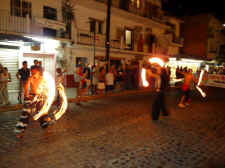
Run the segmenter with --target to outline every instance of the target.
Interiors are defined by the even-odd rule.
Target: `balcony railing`
[[[13,16],[7,16],[1,15],[0,18],[0,31],[10,32],[23,33],[28,33],[29,26],[28,24],[28,20],[26,18]]]
[[[78,38],[78,44],[86,45],[90,45],[92,46],[96,45],[96,47],[105,47],[105,35],[101,34],[96,34],[95,39],[95,43],[94,40],[94,33],[92,33],[86,30],[83,30],[79,29],[78,31],[78,35],[77,40]],[[114,40],[112,39],[110,43],[111,44],[111,48],[115,48],[120,49],[121,44],[120,40]]]
[[[0,10],[0,30],[1,32],[12,33],[34,34],[37,35],[43,35],[41,31],[39,30],[45,27],[54,29],[58,31],[57,36],[57,37],[61,37],[63,36],[61,35],[66,33],[66,25],[61,21],[53,21],[48,19],[37,17],[35,17],[35,16],[31,18],[28,16],[26,17],[10,16],[10,13],[4,12],[2,15]]]

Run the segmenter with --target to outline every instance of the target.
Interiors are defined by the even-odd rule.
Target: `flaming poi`
[[[149,85],[148,81],[146,79],[146,69],[144,68],[142,68],[141,75],[142,83],[144,87],[148,87]]]
[[[151,64],[155,63],[161,66],[162,68],[165,64],[164,61],[162,59],[155,57],[151,58],[150,57],[149,61]]]
[[[204,74],[204,70],[201,70],[200,76],[197,84],[196,88],[200,93],[202,96],[203,97],[205,98],[206,97],[206,93],[199,87],[202,81],[203,76]]]
[[[143,86],[145,87],[149,87],[149,83],[146,78],[147,72],[148,71],[144,68],[142,68],[141,73],[141,77]],[[164,61],[162,59],[155,57],[151,58],[149,60],[150,65],[151,64],[157,64],[161,66],[162,68],[165,64]]]
[[[43,79],[39,87],[39,91],[41,94],[35,97],[34,100],[34,101],[38,99],[42,99],[44,103],[40,111],[35,115],[33,117],[34,120],[38,120],[41,116],[48,114],[53,103],[55,98],[56,93],[56,88],[57,90],[58,90],[60,98],[61,98],[61,104],[53,113],[55,118],[53,119],[57,120],[64,114],[67,108],[68,104],[67,99],[63,85],[60,82],[59,86],[56,87],[55,85],[55,81],[51,75],[47,72],[45,71],[43,74]]]

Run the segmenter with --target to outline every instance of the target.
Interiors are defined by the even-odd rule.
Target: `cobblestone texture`
[[[81,106],[71,104],[67,113],[54,125],[50,129],[50,133],[48,134],[41,130],[37,122],[32,121],[26,133],[23,141],[17,141],[12,131],[20,112],[8,112],[0,114],[0,168],[14,168],[18,167],[31,168],[35,167],[50,168],[146,168],[225,168],[225,129],[224,90],[220,89],[212,89],[207,92],[209,96],[205,101],[196,93],[192,100],[192,104],[188,107],[184,109],[179,109],[176,105],[178,100],[178,96],[176,92],[170,92],[168,96],[168,106],[170,110],[170,117],[160,117],[159,121],[153,122],[150,117],[152,95],[147,94],[143,94],[132,96],[123,96],[105,99],[106,100],[96,100],[85,103]]]

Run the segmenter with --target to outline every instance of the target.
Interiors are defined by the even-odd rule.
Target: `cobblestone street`
[[[160,117],[159,121],[152,121],[150,117],[152,98],[153,94],[147,93],[107,98],[103,100],[95,100],[83,103],[80,107],[74,104],[70,104],[67,113],[54,125],[50,126],[50,133],[46,134],[39,126],[38,122],[32,121],[29,127],[26,131],[23,141],[17,141],[12,131],[21,112],[6,112],[0,113],[0,168],[18,168],[16,167],[31,168],[37,167],[44,168],[134,168],[221,168],[225,168],[225,106],[224,101],[225,89],[208,89],[208,96],[205,100],[197,93],[193,94],[191,105],[183,109],[177,107],[179,96],[176,91],[172,91],[167,94],[167,105],[170,111],[170,117]]]

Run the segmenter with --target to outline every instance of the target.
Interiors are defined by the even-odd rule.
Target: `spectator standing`
[[[82,66],[80,66],[76,69],[75,78],[75,86],[77,89],[77,94],[75,99],[76,99],[75,101],[77,105],[80,105],[80,102],[82,98],[83,90],[83,89],[85,85],[85,80],[87,73],[87,71],[84,75],[82,72]]]
[[[92,68],[92,94],[97,94],[97,88],[98,80],[97,67],[94,65]]]
[[[16,75],[16,76],[19,81],[19,91],[18,100],[21,105],[24,96],[23,94],[24,90],[24,86],[30,75],[30,69],[28,69],[27,65],[27,61],[23,61],[23,67],[20,69],[18,71]]]
[[[117,70],[117,74],[116,78],[117,86],[118,90],[121,90],[123,88],[124,84],[124,74],[125,76],[123,69],[122,71],[122,67],[120,65]]]
[[[57,68],[56,70],[57,74],[56,79],[56,89],[57,87],[58,88],[61,83],[63,86],[63,80],[64,76],[63,78],[63,73],[67,71],[62,71],[62,69],[61,68]],[[57,89],[56,102],[57,106],[61,105],[60,104],[60,98],[59,94],[58,89]]]
[[[2,96],[2,91],[1,87],[2,89],[1,77],[2,75],[1,74],[3,73],[3,69],[4,69],[1,63],[0,66],[0,96],[1,94]],[[3,104],[3,102],[1,95],[0,97],[0,104]]]
[[[91,69],[89,68],[89,64],[86,64],[84,68],[83,69],[83,74],[87,74],[85,78],[85,85],[83,89],[84,89],[84,94],[89,94],[89,90],[91,85]]]
[[[1,82],[0,86],[1,84],[1,92],[0,90],[1,95],[0,95],[2,102],[3,100],[3,105],[8,105],[10,104],[8,98],[8,82],[11,82],[11,76],[9,72],[8,74],[8,70],[5,66],[3,69],[3,73],[1,73],[0,82]]]
[[[114,87],[114,75],[112,71],[112,69],[108,69],[110,70],[106,73],[105,79],[106,83],[106,90],[109,94],[110,93],[113,91]]]
[[[35,59],[34,61],[34,65],[31,66],[31,69],[37,68],[41,67],[39,65],[39,61]]]
[[[103,92],[105,89],[105,71],[104,67],[102,67],[99,69],[98,82],[98,86],[97,84],[98,92],[101,96],[102,94],[103,96]]]

